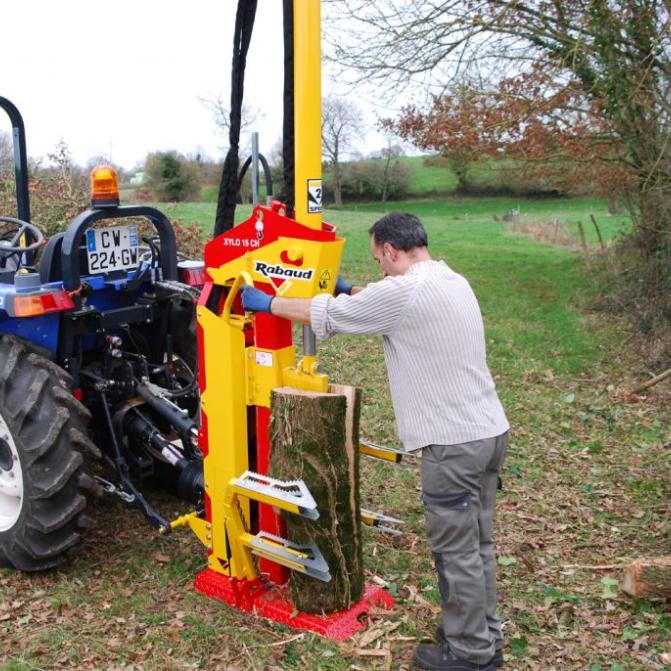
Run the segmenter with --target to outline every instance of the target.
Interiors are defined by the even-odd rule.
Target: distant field
[[[603,201],[595,199],[531,199],[504,197],[495,197],[489,198],[446,196],[444,197],[390,201],[383,205],[379,203],[364,203],[347,205],[347,210],[373,213],[399,211],[408,211],[420,217],[433,216],[456,221],[461,220],[473,222],[485,220],[494,220],[495,216],[501,219],[513,209],[519,210],[521,220],[532,220],[552,227],[556,220],[566,224],[569,230],[577,236],[578,222],[583,222],[587,242],[597,242],[597,235],[589,216],[594,216],[604,238],[609,240],[624,232],[628,232],[631,227],[631,217],[627,214],[611,215]]]
[[[443,165],[427,165],[426,156],[402,156],[396,159],[408,172],[408,192],[411,194],[423,194],[433,192],[447,192],[452,191],[456,188],[457,180],[453,172]],[[377,159],[381,161],[384,159]]]
[[[577,237],[577,222],[583,222],[587,243],[597,243],[597,236],[589,215],[595,216],[604,239],[612,240],[619,234],[630,229],[631,221],[628,215],[609,215],[605,202],[592,199],[541,199],[537,200],[508,198],[466,198],[446,196],[430,198],[388,202],[384,206],[380,203],[361,203],[348,206],[347,211],[368,214],[370,223],[384,213],[397,210],[412,212],[421,218],[431,217],[442,223],[462,222],[474,225],[480,223],[495,222],[495,217],[502,219],[511,209],[516,208],[520,210],[520,221],[533,221],[552,228],[557,220],[561,222]],[[207,233],[213,231],[216,203],[192,203],[156,204],[170,216],[185,224],[197,223]],[[237,207],[236,218],[241,222],[251,211],[251,205]],[[340,215],[331,210],[325,213],[325,219],[336,221]]]
[[[409,197],[425,197],[437,194],[453,193],[457,189],[458,181],[456,175],[449,167],[445,159],[436,155],[420,155],[418,156],[402,156],[392,160],[398,161],[408,174],[407,192]],[[514,192],[521,192],[528,191],[531,187],[520,174],[520,164],[509,160],[489,160],[473,163],[468,170],[468,183],[475,188],[497,190],[516,187]],[[371,159],[382,163],[385,159]],[[325,168],[325,175],[329,175],[329,170]]]
[[[398,159],[401,164],[409,171],[408,193],[413,195],[435,192],[441,193],[454,191],[457,186],[457,178],[453,171],[449,169],[444,161],[436,157],[418,156],[405,156]],[[469,172],[469,178],[476,185],[488,184],[494,187],[499,187],[500,178],[506,166],[503,162],[489,161],[474,165]]]
[[[202,202],[215,203],[217,202],[219,186],[217,185],[205,185],[201,190],[201,196],[200,198]],[[265,184],[261,182],[259,190],[261,198],[265,198]]]
[[[445,160],[438,156],[419,155],[421,156],[402,156],[393,160],[399,162],[406,170],[408,174],[408,197],[426,197],[454,192],[457,187],[457,178],[453,171],[449,168]],[[491,160],[473,164],[468,173],[469,182],[474,186],[480,188],[500,189],[508,185],[510,168],[514,165],[509,161],[501,161]],[[202,187],[200,197],[201,202],[217,202],[218,184],[207,184]],[[121,189],[122,197],[126,200],[131,198],[135,187],[128,185],[123,185]],[[260,184],[261,196],[265,197],[265,184],[262,178]],[[330,175],[329,168],[324,168],[324,174],[325,178]],[[372,159],[380,162],[384,159]]]

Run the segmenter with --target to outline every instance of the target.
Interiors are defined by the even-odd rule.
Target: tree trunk
[[[328,393],[317,393],[286,387],[273,390],[271,402],[271,448],[269,476],[282,479],[303,479],[317,503],[320,518],[313,521],[288,513],[281,513],[286,521],[289,540],[297,543],[314,542],[328,564],[332,578],[328,584],[296,572],[290,577],[290,591],[294,605],[299,610],[314,613],[345,609],[362,598],[364,583],[360,522],[359,479],[359,420],[361,397],[360,389],[332,384]]]
[[[634,597],[643,598],[671,598],[671,555],[657,558],[642,558],[634,561],[626,570],[622,582],[622,589]]]
[[[386,203],[388,195],[389,180],[389,176],[391,159],[391,151],[389,150],[386,158],[384,171],[383,174],[383,187],[382,196],[381,200],[383,204]]]
[[[448,158],[448,164],[451,170],[456,174],[458,180],[456,193],[467,194],[470,190],[470,185],[468,181],[469,166],[469,162],[466,156],[461,152],[457,152]]]

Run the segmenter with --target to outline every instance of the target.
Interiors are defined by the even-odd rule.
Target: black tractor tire
[[[72,380],[66,372],[46,357],[46,352],[17,337],[5,335],[0,338],[0,468],[5,468],[5,474],[22,480],[22,492],[17,503],[10,502],[0,533],[0,565],[24,571],[39,571],[53,568],[67,561],[93,524],[89,509],[93,499],[101,493],[100,487],[89,474],[93,460],[101,454],[85,433],[91,414],[71,393]]]

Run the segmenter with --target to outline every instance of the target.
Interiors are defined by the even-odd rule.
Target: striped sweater
[[[455,444],[497,436],[508,430],[509,426],[487,365],[483,322],[477,300],[468,282],[441,261],[430,260],[413,264],[404,275],[383,278],[352,296],[343,294],[335,298],[327,294],[314,296],[311,306],[311,326],[320,340],[337,333],[365,335],[382,335],[391,392],[400,439],[407,450],[415,450],[431,444]]]

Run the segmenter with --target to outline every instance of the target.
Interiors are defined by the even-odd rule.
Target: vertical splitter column
[[[321,59],[320,36],[320,0],[294,0],[294,126],[295,148],[295,221],[312,228],[321,229],[322,215],[321,130]]]

